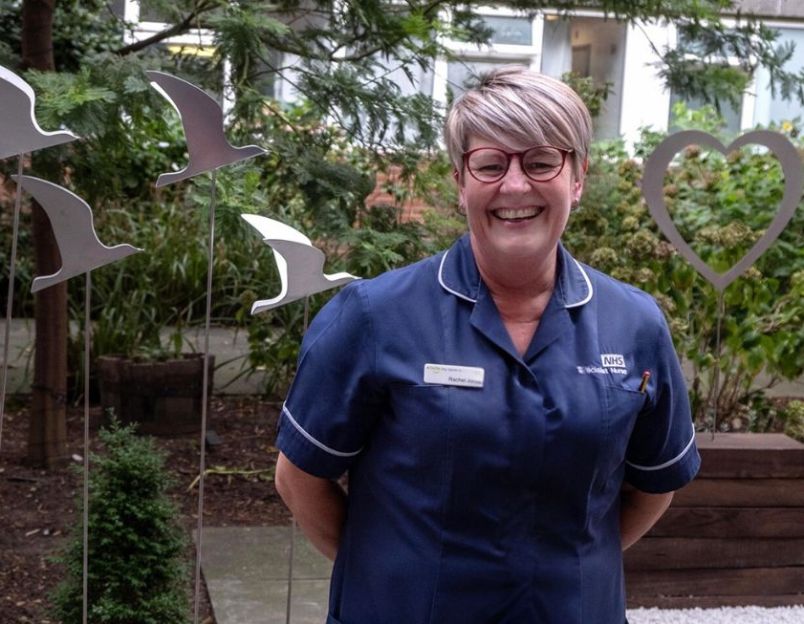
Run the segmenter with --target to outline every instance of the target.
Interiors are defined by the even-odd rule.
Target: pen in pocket
[[[639,387],[639,392],[644,394],[646,392],[647,386],[651,376],[651,372],[649,370],[645,370],[642,375],[641,383]]]

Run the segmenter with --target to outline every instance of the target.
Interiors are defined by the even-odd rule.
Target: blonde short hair
[[[511,65],[494,70],[481,76],[477,85],[464,92],[453,104],[447,116],[444,133],[446,146],[451,160],[457,171],[462,172],[463,154],[467,149],[470,137],[475,136],[487,139],[512,141],[522,148],[538,145],[550,145],[572,151],[573,172],[576,179],[581,179],[588,154],[592,131],[591,118],[587,108],[576,92],[563,82],[522,66]]]

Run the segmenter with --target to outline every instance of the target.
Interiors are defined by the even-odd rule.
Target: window
[[[725,131],[727,135],[738,135],[741,129],[742,109],[742,103],[737,107],[726,101],[720,101],[720,113],[725,123]],[[670,118],[668,121],[669,132],[674,132],[680,129],[673,124],[673,110],[676,103],[683,101],[689,110],[697,110],[707,105],[701,97],[689,98],[681,98],[676,93],[671,93],[670,110]]]
[[[505,44],[529,46],[533,45],[533,36],[531,19],[527,17],[513,16],[500,16],[490,15],[483,18],[485,25],[492,29],[493,33],[490,40],[490,44]]]
[[[739,134],[742,124],[742,120],[743,106],[742,101],[737,107],[727,101],[719,101],[719,111],[724,120],[726,125],[725,132],[730,135],[734,135]],[[670,109],[670,117],[668,120],[669,132],[677,131],[679,128],[673,125],[673,108],[677,102],[683,101],[690,110],[697,110],[703,107],[706,103],[702,97],[683,98],[671,90]],[[706,50],[695,41],[691,41],[687,39],[680,33],[680,44],[684,44],[689,51],[697,56],[705,54]],[[713,61],[723,64],[731,62],[728,58],[718,61]]]
[[[767,125],[772,123],[779,124],[785,121],[799,120],[804,121],[804,106],[794,97],[789,100],[783,100],[778,90],[775,95],[771,93],[770,81],[766,70],[761,69],[757,72],[756,85],[756,100],[753,120],[753,124]],[[778,28],[780,35],[776,42],[777,46],[790,42],[795,44],[793,56],[782,68],[786,71],[798,73],[804,70],[804,29],[796,28]]]
[[[110,8],[113,14],[121,18],[125,18],[125,12],[126,0],[113,0],[110,3]]]
[[[163,7],[163,3],[155,2],[152,0],[139,0],[139,20],[147,22],[157,22],[162,23],[171,21],[171,17],[168,12]]]

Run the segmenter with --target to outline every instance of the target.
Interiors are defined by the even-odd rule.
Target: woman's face
[[[567,223],[572,203],[579,200],[584,181],[575,179],[572,170],[572,155],[567,155],[563,168],[558,176],[546,182],[535,182],[523,174],[520,158],[512,157],[507,174],[497,182],[489,183],[477,181],[465,167],[459,176],[459,197],[466,214],[475,253],[482,255],[485,263],[518,259],[542,262],[553,253]],[[534,146],[519,146],[495,140],[484,139],[474,136],[469,140],[468,151],[483,147],[493,147],[509,152],[517,152]]]

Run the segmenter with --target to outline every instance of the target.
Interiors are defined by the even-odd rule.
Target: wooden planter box
[[[122,423],[138,423],[138,432],[155,435],[180,435],[200,431],[203,393],[203,354],[187,354],[178,359],[148,361],[112,356],[100,356],[97,364],[101,401],[104,411],[111,408]],[[209,388],[213,388],[214,355],[208,357]]]
[[[804,445],[782,434],[717,434],[714,439],[708,434],[698,434],[697,441],[702,457],[702,468],[696,480],[678,492],[669,511],[644,538],[625,553],[626,582],[629,606],[688,607],[708,607],[740,605],[778,606],[804,604]]]

